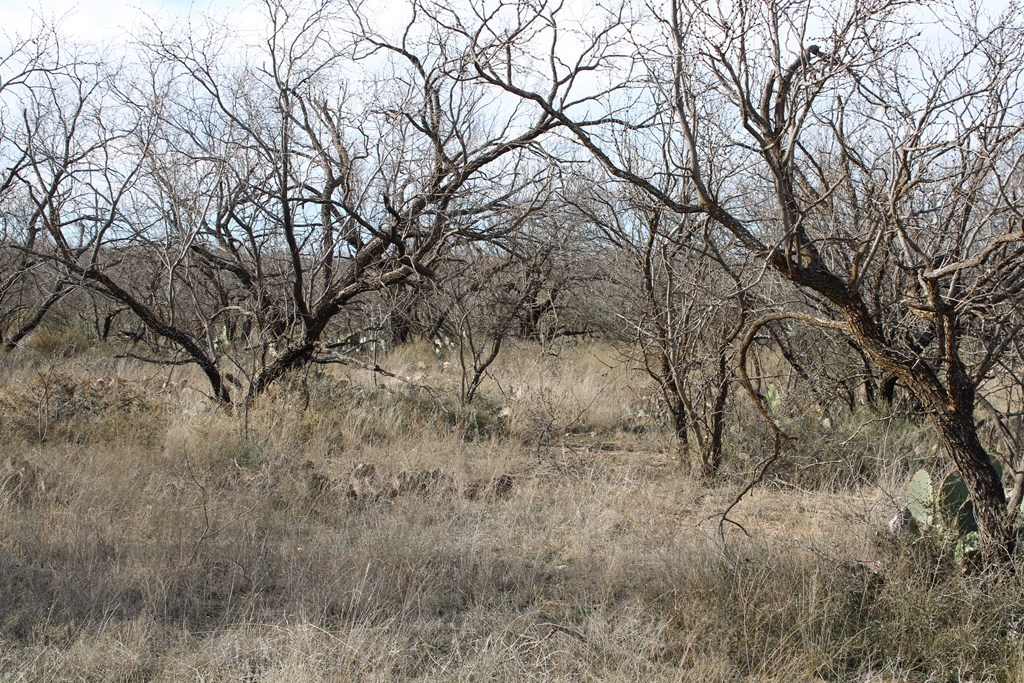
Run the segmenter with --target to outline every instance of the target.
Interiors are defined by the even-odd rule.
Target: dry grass
[[[743,462],[717,486],[703,485],[679,470],[667,438],[656,428],[639,429],[633,410],[645,394],[644,384],[605,347],[585,345],[542,357],[523,347],[503,358],[476,406],[458,406],[452,366],[426,346],[397,350],[386,362],[403,379],[391,381],[344,369],[292,380],[243,414],[231,415],[206,403],[188,375],[76,356],[58,361],[4,359],[0,521],[0,680],[390,681],[394,680],[817,681],[1021,680],[1024,594],[1017,582],[962,576],[921,548],[894,548],[879,533],[893,504],[877,486],[807,488],[784,479],[756,489],[722,527],[718,518],[742,485]],[[451,485],[368,498],[349,497],[353,469],[373,463],[382,485],[402,472],[444,471]],[[464,496],[468,486],[507,474],[515,482],[509,495]]]

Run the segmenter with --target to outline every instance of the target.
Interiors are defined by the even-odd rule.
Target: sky
[[[224,16],[241,25],[254,24],[260,15],[246,0],[0,0],[0,15],[4,16],[0,32],[27,34],[43,19],[60,24],[63,33],[79,41],[94,44],[116,44],[124,41],[150,18],[165,26],[188,20],[190,13],[198,17],[208,12],[216,16]]]
[[[235,27],[243,41],[249,36],[262,37],[267,18],[256,0],[0,0],[0,45],[6,44],[6,39],[31,35],[41,20],[59,25],[61,34],[78,42],[97,46],[118,47],[130,42],[131,36],[142,32],[145,26],[154,24],[169,29],[190,19],[200,24],[203,16],[210,15],[227,25]],[[1013,0],[980,0],[980,5],[986,12],[995,13],[1005,9]],[[941,35],[935,24],[935,15],[921,11],[922,26],[923,33]],[[370,0],[374,5],[385,11],[376,13],[375,19],[387,21],[391,13],[384,9],[395,5],[387,0]],[[599,5],[601,0],[568,0],[567,6],[592,7],[591,3]],[[973,0],[951,0],[957,5],[965,6]],[[818,0],[826,5],[830,0]]]

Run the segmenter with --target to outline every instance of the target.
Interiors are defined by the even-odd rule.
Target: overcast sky
[[[12,37],[17,34],[29,35],[42,18],[51,23],[55,22],[60,25],[62,34],[93,45],[117,46],[149,23],[148,17],[165,28],[186,21],[190,15],[196,18],[209,14],[238,29],[242,35],[260,31],[265,25],[265,14],[253,0],[0,0],[0,44],[4,35]],[[994,14],[1004,10],[1012,0],[980,0],[980,5],[986,12]],[[921,30],[927,34],[937,31],[935,14],[921,10]],[[387,0],[377,0],[374,5],[384,10],[375,16],[376,20],[387,19],[389,4],[393,10],[395,6]],[[568,7],[586,7],[597,0],[569,0]],[[967,6],[972,0],[954,0],[958,5]]]
[[[28,34],[33,26],[37,26],[41,17],[59,23],[64,33],[84,42],[99,44],[121,42],[143,23],[147,15],[165,26],[186,20],[190,13],[197,15],[211,12],[216,16],[230,17],[242,27],[256,20],[260,13],[245,0],[0,0],[0,15],[4,16],[0,28],[3,32]]]

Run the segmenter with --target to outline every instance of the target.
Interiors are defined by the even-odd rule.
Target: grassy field
[[[477,402],[458,405],[458,364],[419,343],[393,352],[382,362],[397,378],[344,366],[292,378],[247,410],[230,413],[211,405],[190,370],[106,360],[91,352],[63,358],[25,349],[0,362],[0,681],[491,681],[896,681],[1024,681],[1024,593],[1019,578],[967,576],[933,543],[888,537],[885,523],[897,509],[909,469],[937,454],[928,428],[866,412],[825,428],[818,415],[793,415],[788,426],[800,435],[800,452],[772,471],[723,521],[722,516],[772,446],[762,425],[737,407],[730,417],[726,471],[717,482],[698,482],[681,464],[644,378],[612,348],[584,343],[547,355],[527,346],[502,355]]]

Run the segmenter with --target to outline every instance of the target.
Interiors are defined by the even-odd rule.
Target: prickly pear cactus
[[[907,525],[914,533],[920,534],[925,532],[936,533],[953,545],[955,561],[964,567],[975,561],[978,554],[978,528],[968,490],[963,478],[955,471],[948,473],[935,484],[930,474],[922,469],[915,473],[907,487],[907,512],[910,518]]]
[[[938,515],[943,526],[958,537],[964,537],[968,534],[979,531],[974,514],[973,507],[966,484],[958,472],[952,471],[943,478],[936,502]]]
[[[954,558],[957,564],[966,569],[977,569],[980,556],[980,541],[978,531],[973,531],[958,539],[954,547]]]

